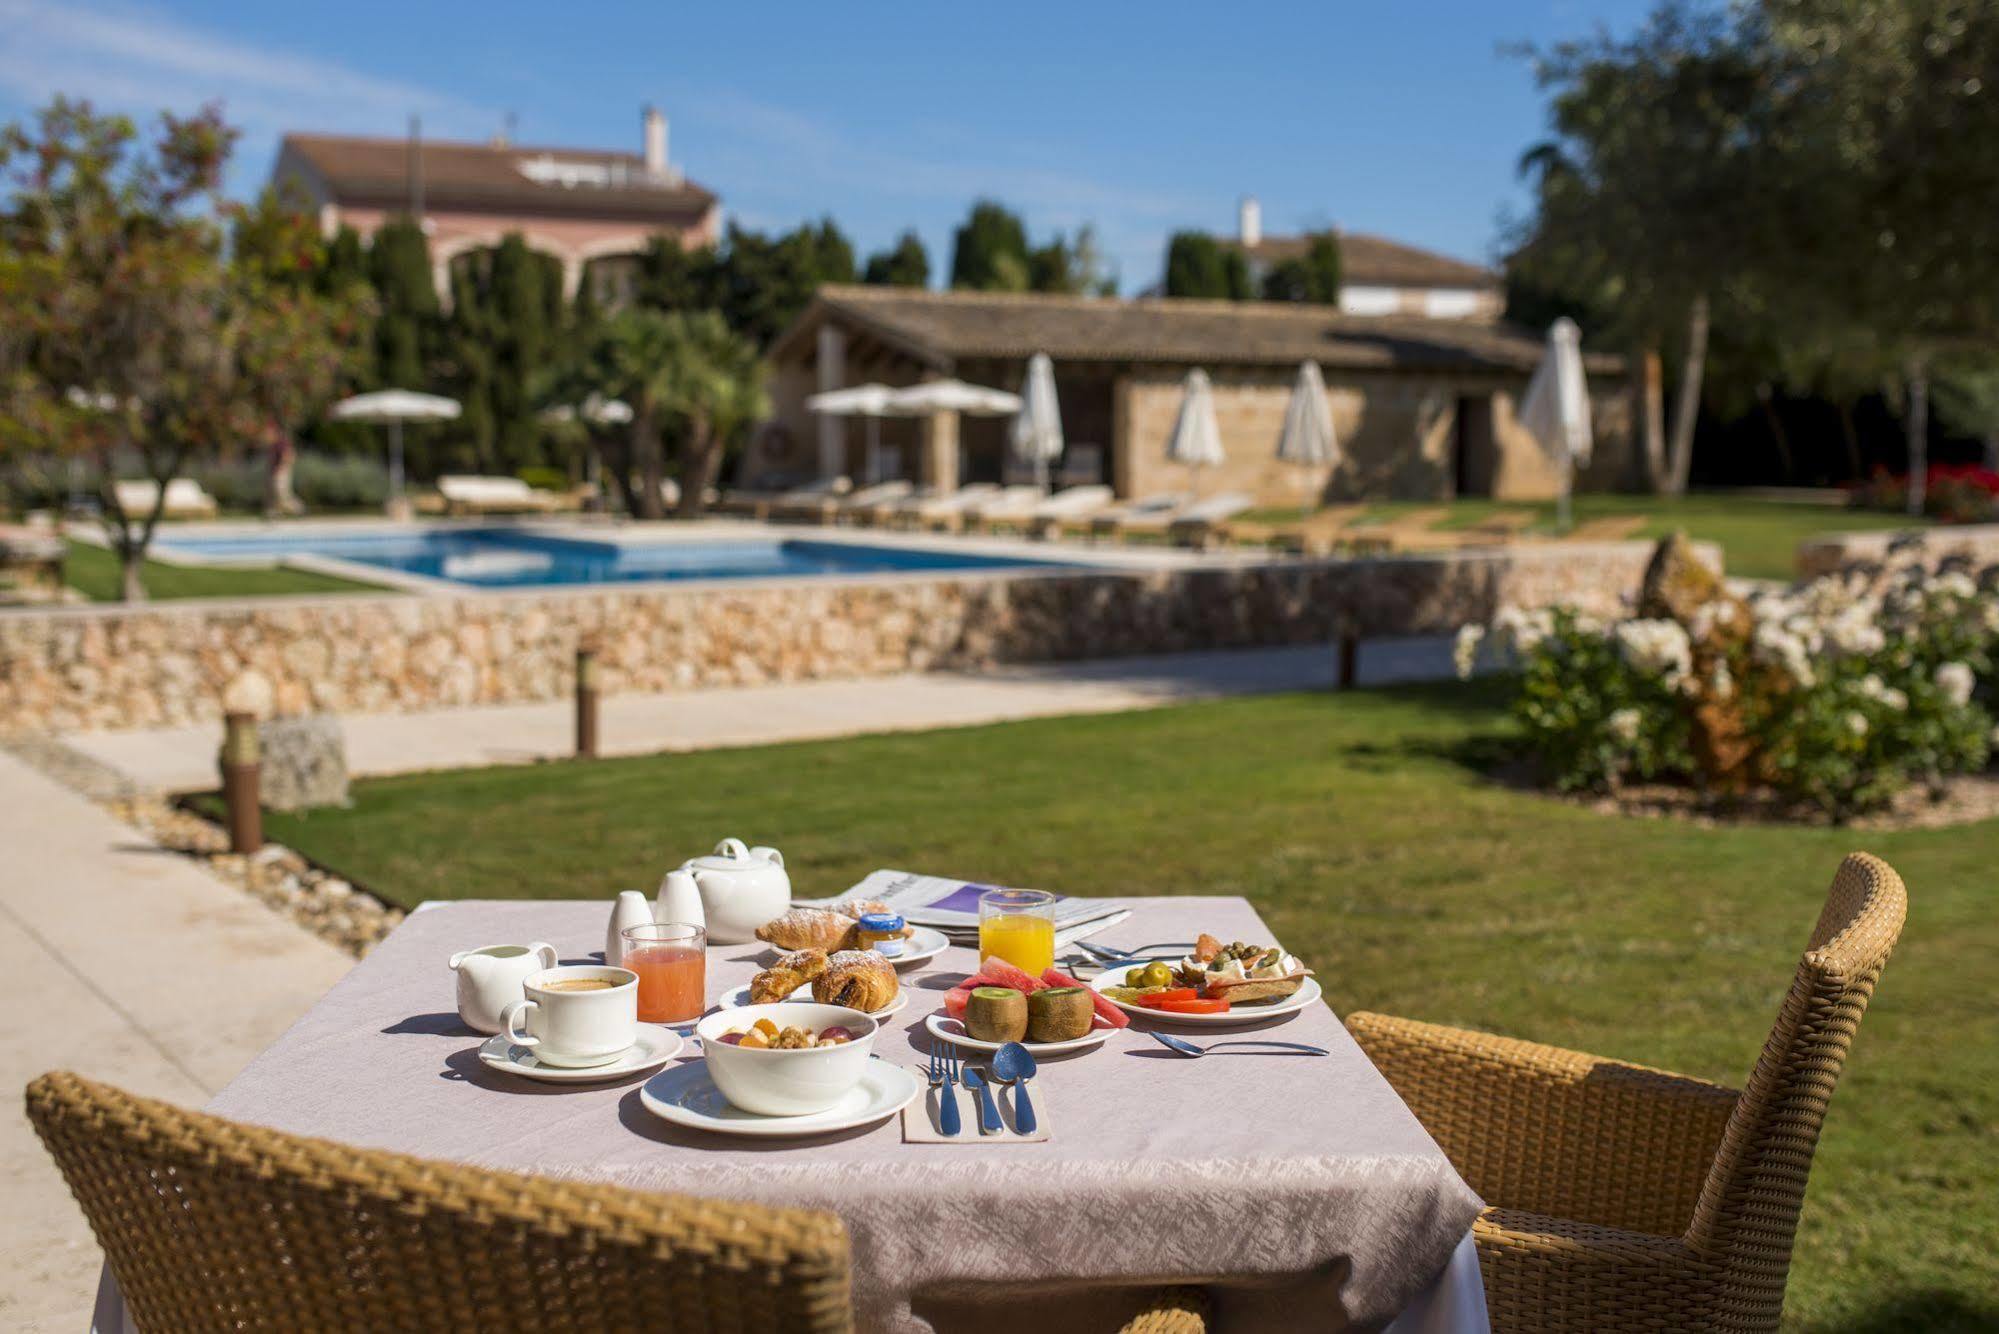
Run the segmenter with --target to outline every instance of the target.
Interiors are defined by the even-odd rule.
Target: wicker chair
[[[1856,852],[1842,863],[1767,1042],[1743,1090],[1527,1042],[1365,1013],[1351,1015],[1348,1028],[1473,1187],[1491,1203],[1473,1226],[1494,1330],[1655,1331],[1669,1329],[1764,1331],[1778,1328],[1795,1230],[1815,1143],[1856,1029],[1906,916],[1906,893],[1900,877],[1883,860]]]
[[[831,1213],[647,1193],[475,1169],[300,1137],[179,1108],[56,1071],[27,1086],[27,1113],[93,1226],[137,1326],[149,1332],[230,1328],[432,1330],[450,1328],[550,1331],[693,1327],[710,1334],[851,1331],[849,1243],[843,1224]],[[1200,1290],[1179,1288],[1157,1294],[1120,1334],[1202,1334],[1207,1303]]]

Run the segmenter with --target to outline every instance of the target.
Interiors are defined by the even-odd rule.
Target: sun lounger
[[[1226,540],[1230,520],[1254,507],[1254,498],[1243,493],[1230,492],[1201,500],[1174,515],[1168,525],[1168,536],[1175,544],[1205,550]]]
[[[836,499],[850,490],[851,482],[846,476],[833,476],[780,491],[760,491],[733,489],[723,494],[716,507],[722,513],[745,514],[760,520],[769,518],[774,508],[781,505],[796,505],[809,504],[816,500],[832,498]]]
[[[835,523],[857,522],[858,516],[872,513],[877,506],[894,503],[909,497],[915,489],[913,483],[904,479],[892,479],[861,488],[836,504],[827,515]]]
[[[537,491],[520,478],[468,475],[445,475],[437,479],[437,491],[444,501],[446,513],[459,514],[520,513],[543,512],[554,508],[554,498],[547,493]]]
[[[172,478],[166,485],[162,516],[169,518],[207,518],[216,516],[218,504],[193,478]],[[113,487],[118,506],[129,518],[140,519],[150,516],[161,495],[159,484],[151,479],[115,480]]]
[[[1043,500],[1027,516],[1025,526],[1030,536],[1045,540],[1058,534],[1065,524],[1078,521],[1108,507],[1116,498],[1112,487],[1100,484],[1086,484],[1067,488]]]
[[[1092,538],[1117,537],[1134,528],[1157,523],[1156,531],[1163,533],[1170,517],[1186,505],[1189,499],[1186,493],[1157,494],[1128,502],[1097,513],[1088,519],[1088,530]]]
[[[773,501],[764,510],[764,518],[774,521],[825,523],[831,521],[839,506],[851,496],[858,493],[845,486],[835,486],[823,481],[791,490]]]
[[[905,504],[918,503],[936,496],[934,488],[918,485],[906,494],[886,496],[870,503],[842,508],[839,518],[843,521],[862,526],[884,527],[891,523],[897,511]]]
[[[969,483],[946,493],[930,492],[911,496],[897,503],[888,513],[887,522],[891,527],[926,529],[948,522],[955,525],[956,517],[963,509],[997,493],[1000,488],[996,483]]]
[[[1028,484],[1015,484],[1003,487],[998,493],[962,510],[959,526],[960,531],[991,531],[995,526],[1022,525],[1034,509],[1047,495],[1039,486]]]
[[[1567,541],[1618,541],[1633,538],[1648,520],[1648,516],[1643,515],[1604,516],[1588,520],[1574,527],[1563,539]]]

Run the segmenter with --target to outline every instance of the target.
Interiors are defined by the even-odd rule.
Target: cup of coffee
[[[501,1028],[509,1041],[532,1052],[542,1064],[567,1067],[589,1067],[610,1063],[625,1053],[636,1041],[638,976],[625,968],[589,965],[570,965],[544,969],[527,977],[523,984],[526,999],[509,1004],[501,1016]]]

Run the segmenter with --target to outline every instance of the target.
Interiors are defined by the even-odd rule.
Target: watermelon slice
[[[1006,987],[1027,994],[1048,987],[1049,983],[1036,978],[1002,959],[990,956],[983,963],[974,984]]]
[[[983,985],[974,978],[947,991],[944,998],[945,1010],[950,1017],[961,1019],[967,1007],[971,992],[977,985]]]
[[[1045,986],[1082,987],[1090,997],[1097,1017],[1115,1028],[1123,1028],[1129,1026],[1130,1018],[1126,1013],[1101,994],[1059,969],[1051,966],[1041,977]]]

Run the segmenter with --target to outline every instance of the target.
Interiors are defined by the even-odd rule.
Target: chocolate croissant
[[[817,979],[827,969],[827,954],[820,949],[802,949],[782,955],[770,968],[755,975],[750,983],[749,1001],[755,1005],[786,1000],[800,987]]]
[[[898,993],[899,983],[893,966],[875,951],[843,950],[827,958],[825,971],[812,983],[814,999],[824,1004],[839,1005],[872,1013],[890,1004]]]

